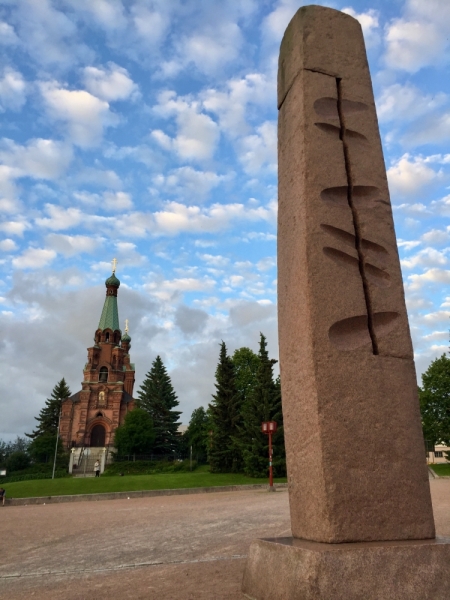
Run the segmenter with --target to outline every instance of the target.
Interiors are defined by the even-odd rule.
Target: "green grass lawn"
[[[438,476],[450,476],[450,464],[437,464],[433,465],[429,465],[434,471]]]
[[[240,474],[210,474],[207,466],[202,466],[192,472],[166,473],[143,475],[108,476],[97,478],[66,478],[50,480],[32,480],[12,483],[4,485],[8,498],[18,498],[99,493],[114,492],[203,487],[264,483],[268,483],[268,479],[251,478]],[[285,482],[286,478],[274,479],[276,483]]]

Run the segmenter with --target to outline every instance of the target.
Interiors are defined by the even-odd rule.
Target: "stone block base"
[[[438,538],[431,540],[330,544],[311,542],[293,538],[255,540],[251,545],[244,575],[242,591],[246,597],[255,600],[450,600],[450,538]]]

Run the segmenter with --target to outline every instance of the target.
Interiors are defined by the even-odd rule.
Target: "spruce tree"
[[[187,429],[184,435],[186,452],[189,453],[192,445],[192,452],[194,459],[200,462],[205,462],[207,457],[207,453],[209,438],[209,419],[204,407],[199,407],[192,412],[191,418]]]
[[[275,477],[285,475],[285,463],[284,440],[281,406],[281,393],[279,380],[273,381],[273,367],[277,360],[269,359],[265,335],[260,334],[259,365],[256,377],[256,383],[242,407],[242,420],[236,440],[242,452],[243,464],[243,469],[246,474],[253,477],[265,477],[268,473],[269,453],[268,436],[261,431],[261,423],[267,421],[276,421],[278,427],[277,432],[272,438],[274,473]]]
[[[222,340],[219,361],[216,371],[216,392],[213,396],[213,400],[208,407],[211,425],[211,436],[208,456],[211,472],[236,472],[240,470],[241,456],[235,440],[238,433],[238,426],[240,418],[239,402],[240,398],[236,387],[234,366],[232,360],[227,354],[226,344]]]
[[[180,443],[180,436],[178,429],[180,424],[179,419],[181,412],[174,410],[179,404],[177,397],[166,369],[160,357],[158,355],[152,365],[152,366],[138,392],[138,396],[137,405],[148,412],[152,419],[155,436],[153,451],[156,454],[172,454],[178,450]]]
[[[37,427],[31,434],[24,434],[33,440],[40,436],[47,435],[56,436],[57,431],[62,400],[71,396],[70,390],[63,377],[52,390],[51,397],[46,400],[45,405],[41,410],[38,417],[34,418],[39,422]]]

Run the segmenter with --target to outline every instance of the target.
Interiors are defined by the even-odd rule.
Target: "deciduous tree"
[[[422,376],[422,386],[419,390],[420,407],[421,413],[424,438],[429,445],[433,446],[437,443],[441,442],[450,447],[450,359],[444,354],[439,358],[435,359],[430,365],[427,370]]]
[[[153,450],[155,439],[155,433],[151,416],[147,411],[141,408],[136,408],[126,414],[123,424],[116,429],[114,443],[118,450],[118,454],[150,454]]]

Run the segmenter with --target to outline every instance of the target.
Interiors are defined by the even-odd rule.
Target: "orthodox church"
[[[119,322],[117,298],[120,281],[115,275],[116,263],[114,258],[112,275],[105,281],[106,295],[98,327],[94,336],[94,345],[88,349],[87,361],[83,371],[82,389],[77,393],[63,401],[60,426],[60,435],[65,448],[106,447],[114,445],[114,434],[117,427],[122,424],[128,411],[134,409],[133,390],[135,379],[135,365],[131,363],[129,354],[131,339],[128,333],[128,321],[126,321],[125,332],[122,337]]]

